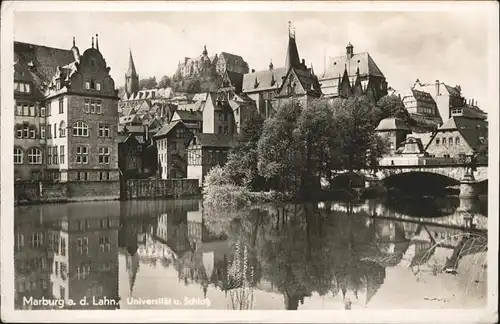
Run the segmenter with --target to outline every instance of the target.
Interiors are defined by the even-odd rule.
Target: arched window
[[[28,152],[28,163],[31,164],[41,164],[42,162],[42,151],[38,148],[30,148]]]
[[[457,136],[455,139],[455,144],[459,144],[460,142],[460,137]]]
[[[18,148],[14,148],[14,164],[23,164],[23,160],[24,154],[22,150],[23,149]]]
[[[88,135],[89,131],[88,126],[85,122],[81,121],[80,121],[73,123],[73,136],[79,136],[88,137]]]
[[[60,136],[58,137],[65,137],[66,135],[66,125],[64,121],[61,121],[59,129]]]

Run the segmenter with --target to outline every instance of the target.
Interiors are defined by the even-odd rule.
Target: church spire
[[[291,68],[300,68],[300,60],[298,51],[295,38],[295,33],[294,31],[292,35],[290,28],[291,28],[291,22],[289,22],[289,37],[287,51],[285,65],[285,67],[287,71]]]
[[[134,62],[133,59],[131,49],[129,49],[129,65],[127,73],[127,76],[133,76],[137,75]]]
[[[136,71],[135,66],[132,55],[131,49],[129,49],[129,65],[128,70],[125,76],[125,90],[128,96],[139,91],[139,77]]]
[[[347,69],[347,65],[346,63],[344,73],[341,79],[339,90],[339,96],[345,98],[347,98],[351,96],[352,90]]]

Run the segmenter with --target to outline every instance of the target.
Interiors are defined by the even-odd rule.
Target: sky
[[[390,86],[401,92],[408,91],[417,78],[423,82],[442,81],[450,85],[460,85],[465,97],[476,99],[482,109],[489,111],[492,107],[486,107],[488,68],[488,36],[491,31],[484,10],[466,10],[425,12],[397,11],[284,11],[274,11],[140,12],[16,12],[14,19],[14,40],[70,49],[74,36],[81,53],[90,46],[92,36],[99,33],[99,45],[117,85],[122,86],[128,65],[129,47],[132,51],[135,65],[140,78],[154,76],[159,80],[164,74],[173,75],[179,62],[186,57],[200,56],[205,44],[210,55],[223,51],[241,55],[248,63],[251,69],[267,69],[270,61],[277,67],[284,66],[289,20],[295,29],[299,55],[306,60],[307,65],[312,64],[317,75],[323,74],[326,58],[344,54],[346,45],[351,41],[355,53],[368,52],[386,77]]]

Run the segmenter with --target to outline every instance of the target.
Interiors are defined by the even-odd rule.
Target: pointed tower
[[[352,92],[351,84],[350,83],[348,74],[347,69],[347,65],[346,65],[343,76],[342,77],[339,86],[339,96],[343,98],[347,98],[351,96]]]
[[[128,96],[139,91],[139,77],[136,71],[135,66],[133,59],[131,49],[129,52],[129,65],[128,70],[125,76],[125,90]]]
[[[359,68],[358,66],[356,73],[356,77],[352,93],[353,91],[354,96],[360,96],[363,94],[363,90],[361,80]]]
[[[301,65],[298,51],[295,38],[295,32],[292,33],[290,29],[291,27],[291,22],[289,22],[289,38],[286,57],[285,66],[285,67],[287,71],[291,68],[300,68]]]

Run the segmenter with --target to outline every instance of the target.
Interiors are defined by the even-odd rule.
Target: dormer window
[[[56,82],[56,90],[60,90],[61,88],[61,81],[59,78]]]
[[[91,61],[91,66],[94,67],[96,66],[96,62],[94,58],[92,58]]]
[[[14,90],[17,92],[24,93],[28,94],[31,93],[31,86],[29,83],[19,82],[14,82]]]
[[[96,90],[99,91],[101,90],[101,83],[100,82],[96,82]]]

